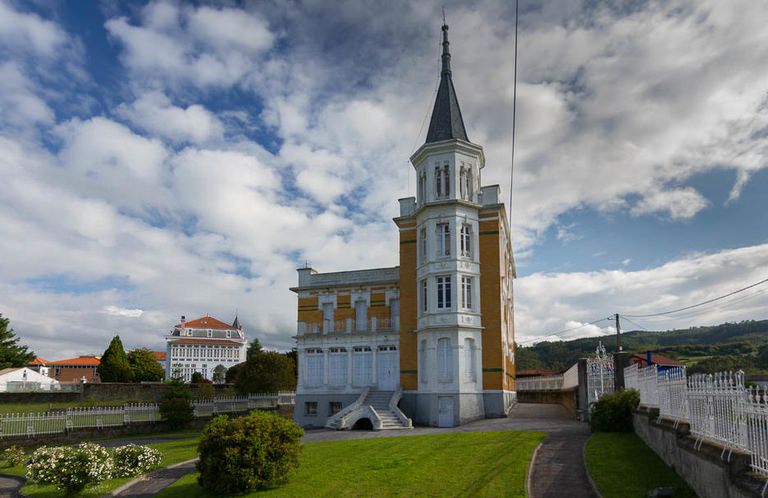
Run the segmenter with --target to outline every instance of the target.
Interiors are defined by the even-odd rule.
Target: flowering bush
[[[24,450],[14,445],[12,445],[4,450],[0,456],[0,460],[5,461],[7,466],[14,467],[23,463],[25,459]]]
[[[129,445],[118,447],[114,449],[113,454],[114,468],[113,477],[129,477],[139,475],[159,466],[162,459],[162,455],[158,450],[144,446],[137,446],[129,443]]]
[[[108,450],[96,444],[86,442],[73,447],[41,447],[34,451],[27,467],[27,476],[30,481],[43,484],[52,484],[68,493],[79,492],[89,484],[96,483],[111,478],[113,473],[113,461]]]

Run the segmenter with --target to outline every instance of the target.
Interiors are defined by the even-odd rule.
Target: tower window
[[[460,195],[462,199],[469,200],[471,201],[473,196],[472,179],[472,173],[471,168],[465,168],[463,165],[460,170],[459,184],[460,186]]]
[[[421,304],[422,312],[426,313],[428,310],[428,292],[427,279],[422,279],[421,282]]]
[[[420,366],[419,364],[421,382],[426,384],[428,380],[427,359],[427,343],[426,339],[421,341],[420,358]]]
[[[423,227],[420,231],[420,261],[422,264],[426,263],[427,247],[427,229]]]
[[[452,304],[451,301],[451,276],[447,275],[448,276],[441,276],[437,277],[437,309],[450,309]]]
[[[437,352],[438,374],[440,382],[451,382],[453,379],[452,373],[453,355],[449,338],[440,338],[437,343]]]
[[[450,256],[451,253],[450,248],[451,244],[450,237],[450,227],[448,223],[439,223],[436,225],[437,237],[437,257],[441,257]]]
[[[436,164],[435,171],[435,190],[437,198],[447,198],[450,194],[450,180],[449,176],[450,168],[447,163],[442,167]]]
[[[421,172],[419,175],[418,185],[418,189],[419,203],[423,205],[426,201],[426,187],[427,181],[425,172]]]
[[[474,350],[474,340],[467,337],[464,341],[464,375],[467,380],[475,380]]]
[[[462,306],[464,309],[471,310],[472,308],[472,283],[473,279],[472,277],[462,276],[461,279],[462,287],[461,291],[462,295]]]
[[[471,225],[464,223],[461,228],[460,240],[461,250],[461,257],[472,257],[472,244],[471,229]]]

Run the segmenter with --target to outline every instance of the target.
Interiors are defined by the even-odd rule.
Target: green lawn
[[[488,432],[456,433],[422,436],[393,437],[304,444],[300,467],[285,486],[249,495],[290,496],[326,496],[330,497],[353,496],[495,496],[526,497],[525,484],[528,464],[537,445],[547,434],[539,432],[496,431]],[[196,482],[197,473],[193,473],[178,481],[157,496],[187,498],[206,496]]]
[[[589,440],[586,449],[586,459],[588,470],[600,493],[605,498],[621,498],[646,497],[649,491],[658,487],[672,487],[674,497],[686,497],[695,498],[697,494],[670,468],[634,433],[594,433]]]
[[[199,433],[193,437],[189,437],[191,433],[160,434],[160,437],[173,437],[177,439],[172,441],[150,444],[148,446],[158,449],[163,455],[162,467],[197,457],[197,447],[199,440]],[[88,488],[78,496],[85,497],[99,497],[134,478],[121,478],[108,480]],[[33,498],[49,498],[65,496],[62,492],[49,485],[26,484],[21,490],[24,495]],[[0,472],[17,475],[25,475],[25,470],[23,466],[9,468],[0,468]]]

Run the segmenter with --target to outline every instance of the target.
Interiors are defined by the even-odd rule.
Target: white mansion
[[[175,326],[166,337],[166,366],[165,371],[167,380],[174,377],[181,378],[186,382],[190,382],[193,372],[200,372],[205,379],[212,379],[215,368],[221,365],[226,369],[245,361],[248,343],[237,316],[232,325],[227,324],[209,316],[203,317],[187,322],[182,315],[180,323]]]
[[[498,185],[482,185],[481,172],[486,165],[483,148],[469,141],[453,85],[447,28],[444,24],[441,78],[425,143],[409,158],[417,176],[417,196],[400,199],[400,214],[394,221],[399,231],[399,267],[320,273],[308,267],[298,269],[298,286],[291,289],[298,295],[297,349],[299,372],[294,419],[303,426],[325,426],[342,429],[361,424],[378,429],[411,427],[413,423],[435,426],[453,426],[484,417],[502,417],[516,400],[512,283],[515,275],[508,220]]]

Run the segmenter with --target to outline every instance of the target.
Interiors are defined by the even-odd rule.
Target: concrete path
[[[127,483],[123,488],[119,488],[111,493],[111,496],[139,498],[148,498],[153,496],[160,491],[164,489],[182,477],[194,471],[197,458],[189,461],[180,463],[169,467],[157,470],[138,480]]]
[[[323,429],[307,431],[303,439],[305,443],[314,442],[387,437],[404,437],[444,433],[507,430],[540,431],[549,434],[540,446],[532,463],[529,494],[531,498],[548,498],[563,497],[578,498],[597,497],[587,476],[583,455],[584,445],[590,434],[587,424],[576,421],[561,405],[531,404],[519,404],[513,409],[508,418],[479,420],[456,428],[436,428],[418,427],[411,430],[371,431],[339,431]],[[122,497],[149,497],[168,486],[181,477],[195,470],[195,461],[189,461],[172,468],[160,469],[137,481],[133,481],[113,495]]]
[[[19,491],[26,481],[26,479],[22,477],[0,474],[0,497],[14,498],[20,496]]]

